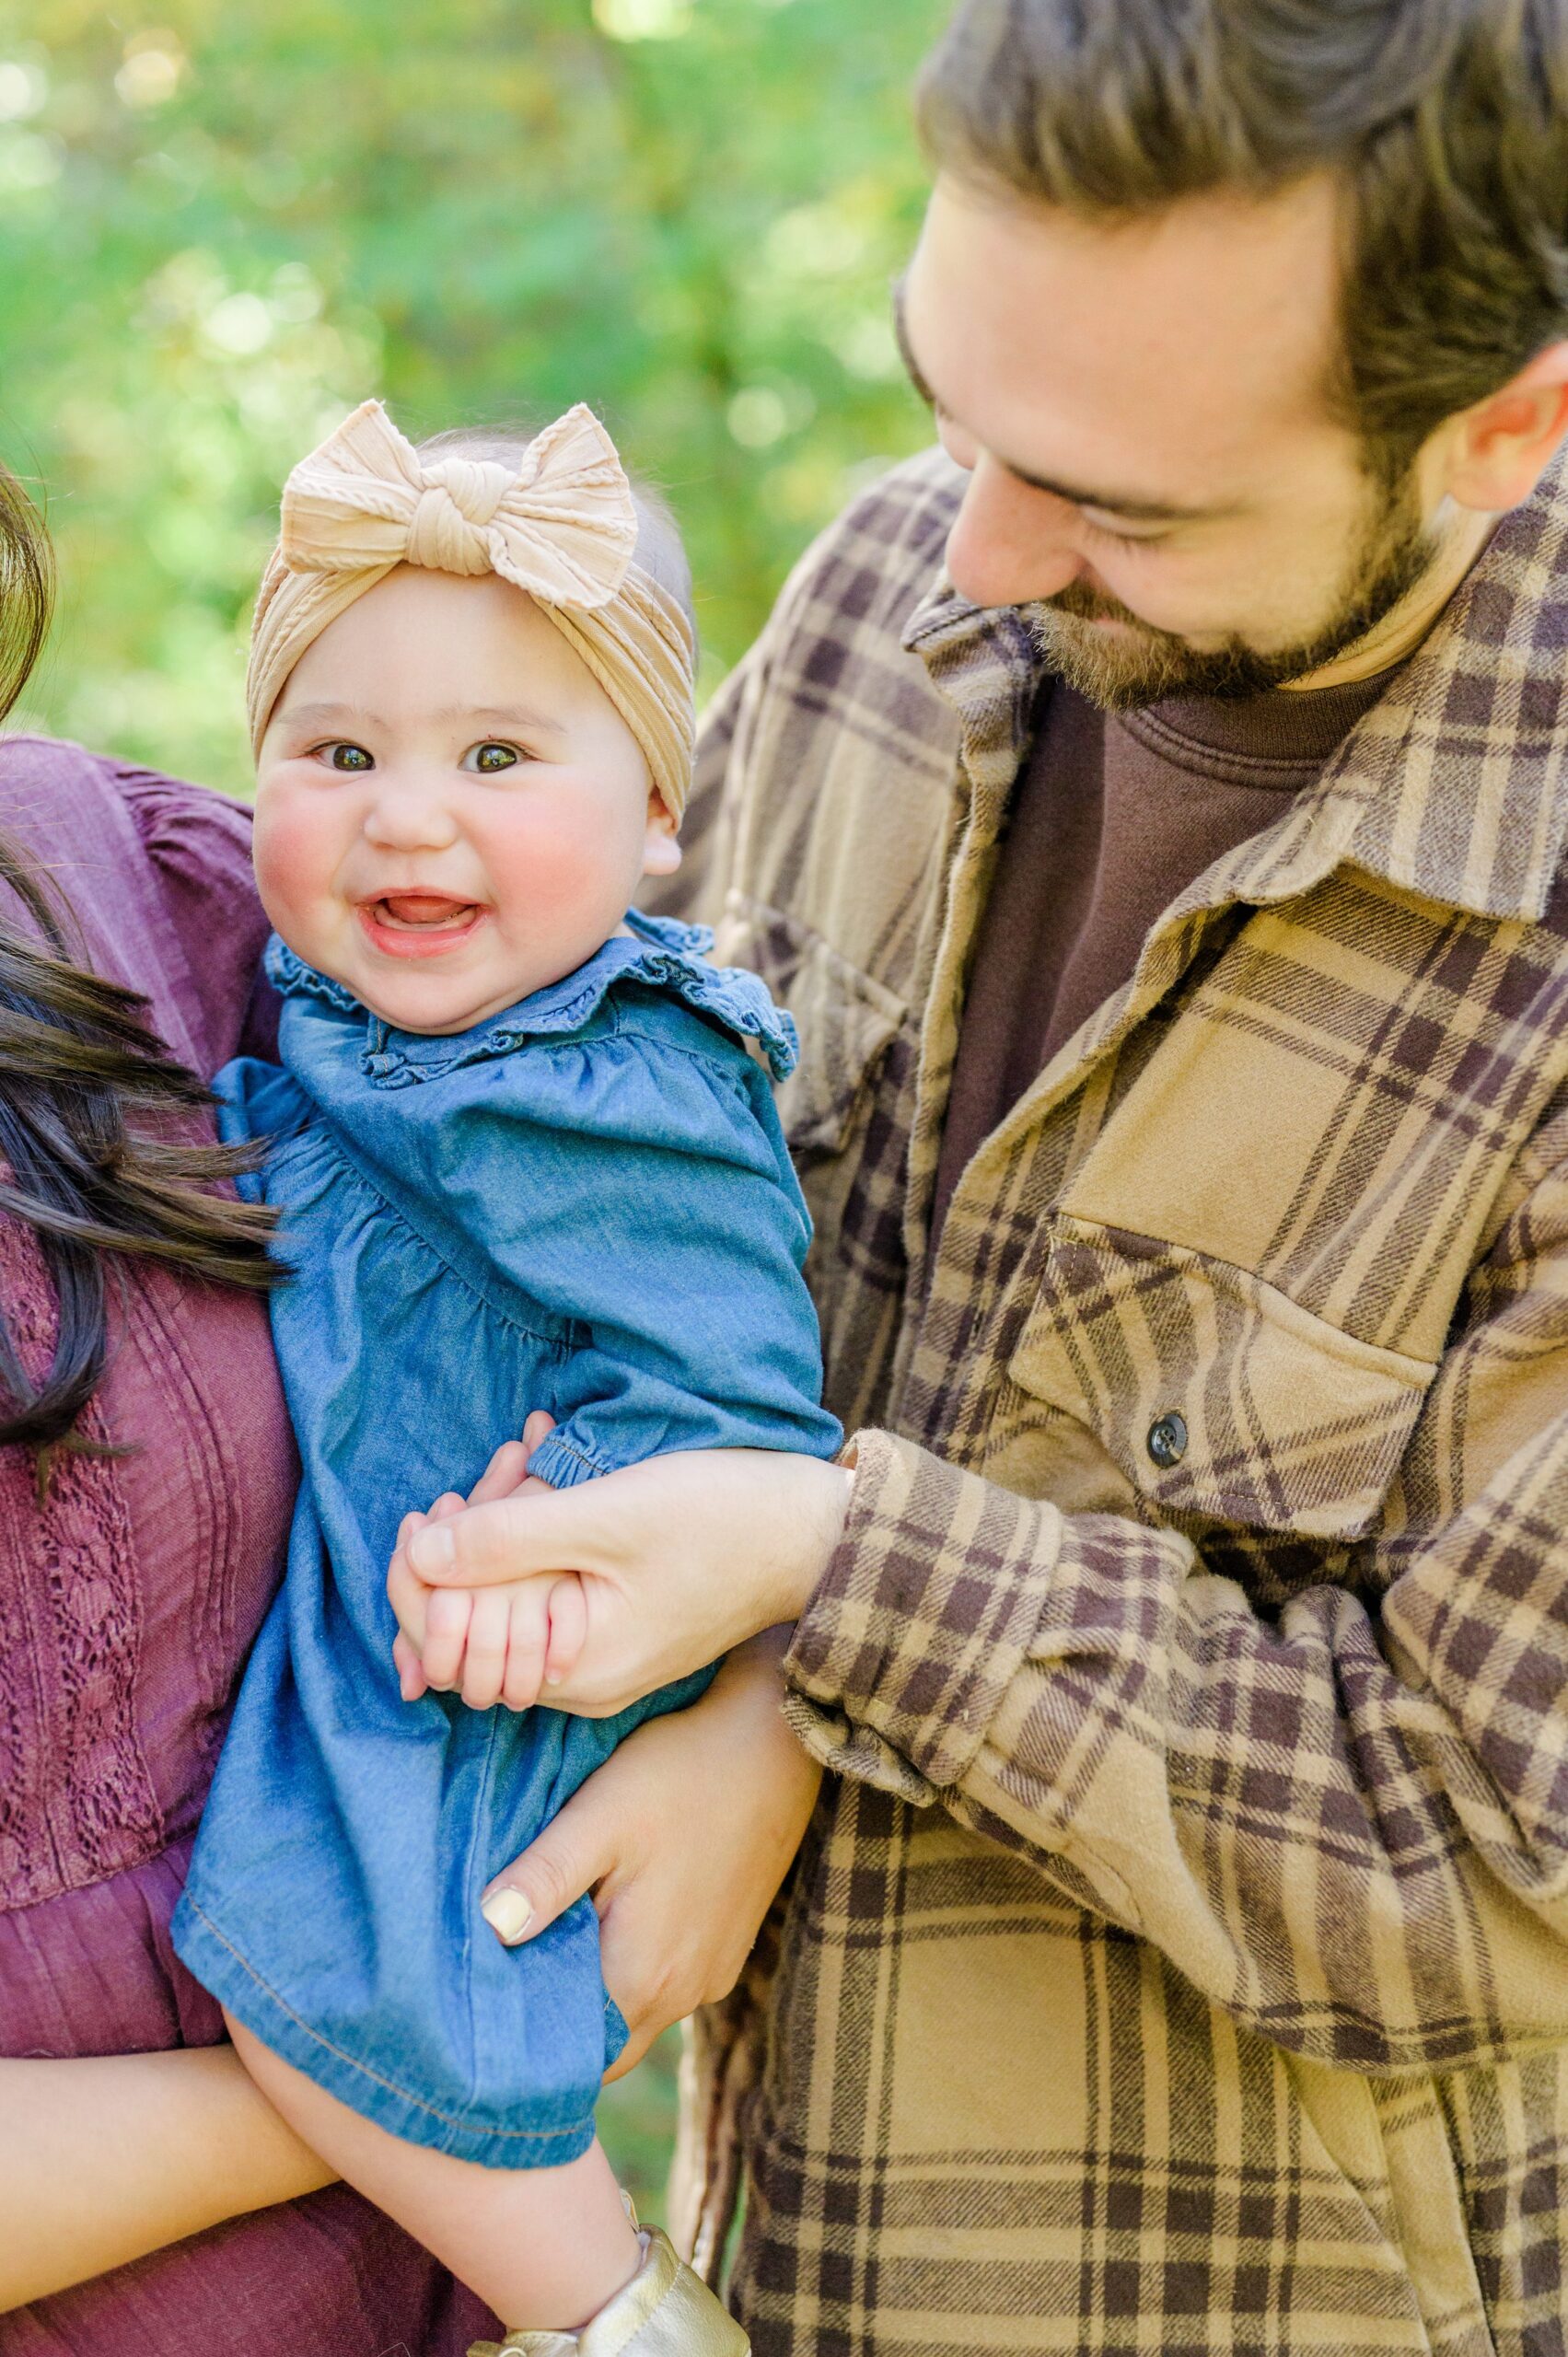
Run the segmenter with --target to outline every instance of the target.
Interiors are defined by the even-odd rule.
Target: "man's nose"
[[[366,839],[377,848],[400,851],[442,850],[455,842],[459,830],[447,797],[435,781],[385,771],[380,773],[379,789],[371,800],[363,823]]]
[[[1024,484],[983,452],[978,458],[947,545],[947,565],[958,594],[983,608],[1016,605],[1048,598],[1063,589],[1085,570],[1084,555],[1074,542],[1078,526],[1077,510],[1070,502]]]

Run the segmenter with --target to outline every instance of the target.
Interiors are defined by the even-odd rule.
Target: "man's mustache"
[[[1126,625],[1152,644],[1183,644],[1179,637],[1148,623],[1118,599],[1078,578],[1050,597],[1031,600],[1027,610],[1034,615],[1061,615],[1086,621],[1105,621]]]

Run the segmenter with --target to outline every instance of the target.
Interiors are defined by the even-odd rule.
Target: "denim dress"
[[[753,975],[705,965],[706,932],[633,913],[618,936],[571,975],[457,1037],[395,1031],[274,940],[267,968],[284,996],[279,1067],[242,1059],[218,1075],[226,1134],[269,1140],[254,1192],[281,1208],[279,1248],[294,1273],[273,1296],[273,1340],[304,1469],[285,1581],[250,1659],[173,1929],[182,1961],[264,2043],[355,2110],[402,2139],[502,2168],[560,2165],[587,2148],[600,2077],[627,2034],[600,1975],[596,1912],[583,1898],[531,1942],[507,1950],[480,1916],[480,1894],[635,1724],[693,1701],[713,1673],[705,1670],[610,1719],[468,1707],[451,1694],[400,1699],[385,1575],[401,1516],[447,1489],[467,1490],[535,1408],[557,1419],[529,1469],[559,1487],[670,1450],[744,1446],[832,1456],[842,1434],[820,1405],[820,1343],[801,1268],[810,1228],[770,1094],[795,1060],[795,1029]]]

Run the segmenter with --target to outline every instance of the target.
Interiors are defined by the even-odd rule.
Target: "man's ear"
[[[671,875],[679,867],[682,854],[676,835],[676,821],[656,790],[649,796],[643,873],[648,877]]]
[[[1502,514],[1528,498],[1568,433],[1568,339],[1550,344],[1502,389],[1450,421],[1451,443],[1445,459],[1445,489],[1458,505],[1486,513]]]

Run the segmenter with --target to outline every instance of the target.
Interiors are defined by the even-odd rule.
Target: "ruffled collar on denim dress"
[[[274,935],[265,955],[266,974],[284,997],[314,997],[366,1026],[360,1069],[374,1085],[394,1088],[434,1079],[455,1069],[504,1056],[535,1039],[569,1036],[591,1020],[610,991],[630,983],[667,993],[746,1042],[755,1042],[776,1081],[785,1078],[798,1060],[798,1036],[789,1013],[774,1005],[759,979],[744,969],[714,967],[705,961],[714,938],[712,929],[629,911],[625,920],[631,937],[616,935],[574,971],[460,1034],[430,1035],[401,1030],[373,1015],[342,984],[313,969]]]

